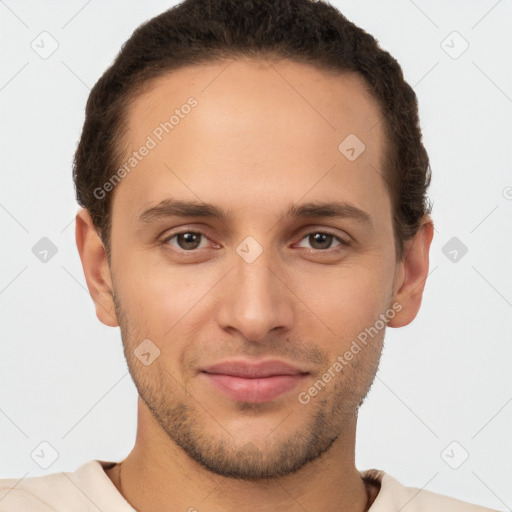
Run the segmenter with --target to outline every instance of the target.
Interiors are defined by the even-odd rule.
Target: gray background
[[[408,486],[415,486],[502,510],[512,507],[512,383],[510,378],[512,298],[512,273],[510,269],[512,202],[511,128],[512,100],[512,1],[353,1],[331,2],[351,20],[375,36],[400,63],[419,100],[422,128],[433,171],[431,194],[436,231],[431,252],[431,274],[427,282],[422,309],[415,321],[404,329],[387,329],[384,353],[375,383],[360,413],[356,457],[358,469],[381,468]],[[133,447],[136,429],[136,391],[126,368],[119,331],[102,325],[97,319],[86,286],[74,239],[74,216],[77,210],[71,176],[71,161],[81,129],[88,92],[134,29],[142,22],[175,4],[163,1],[17,1],[0,1],[2,64],[0,68],[1,149],[0,225],[1,229],[0,260],[1,363],[0,384],[0,477],[35,476],[58,471],[73,471],[88,459],[122,460]],[[34,255],[46,247],[46,236],[58,251],[44,262]]]

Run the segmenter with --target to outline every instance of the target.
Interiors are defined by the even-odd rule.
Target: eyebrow
[[[212,204],[192,201],[185,201],[171,198],[166,199],[142,212],[138,219],[139,223],[146,224],[171,217],[196,217],[216,219],[228,224],[232,217],[232,213]],[[332,201],[328,202],[317,201],[291,205],[282,213],[282,218],[291,219],[326,217],[333,218],[345,218],[352,219],[373,228],[373,223],[370,214],[349,203]]]

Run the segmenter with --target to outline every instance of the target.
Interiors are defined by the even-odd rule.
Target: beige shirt
[[[0,479],[0,512],[99,512],[135,512],[134,508],[124,499],[105,472],[103,467],[109,467],[113,463],[99,460],[92,460],[83,464],[75,472],[63,472],[34,477],[28,477],[21,480],[16,478]],[[373,469],[359,472],[365,480],[380,483],[380,489],[376,498],[368,512],[487,512],[496,510],[469,504],[459,500],[432,492],[404,486],[383,471]]]

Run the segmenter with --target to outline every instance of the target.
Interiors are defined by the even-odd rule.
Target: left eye
[[[337,245],[345,245],[346,243],[338,237],[334,235],[329,233],[319,232],[314,232],[305,236],[302,240],[308,240],[311,245],[313,245],[312,249],[318,250],[322,250],[331,248],[333,241],[337,240],[340,243]]]

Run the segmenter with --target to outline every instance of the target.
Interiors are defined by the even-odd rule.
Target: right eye
[[[166,237],[161,244],[170,245],[179,249],[183,251],[189,252],[199,248],[201,248],[201,237],[206,238],[206,234],[200,231],[183,230]],[[177,245],[170,243],[174,238]]]

